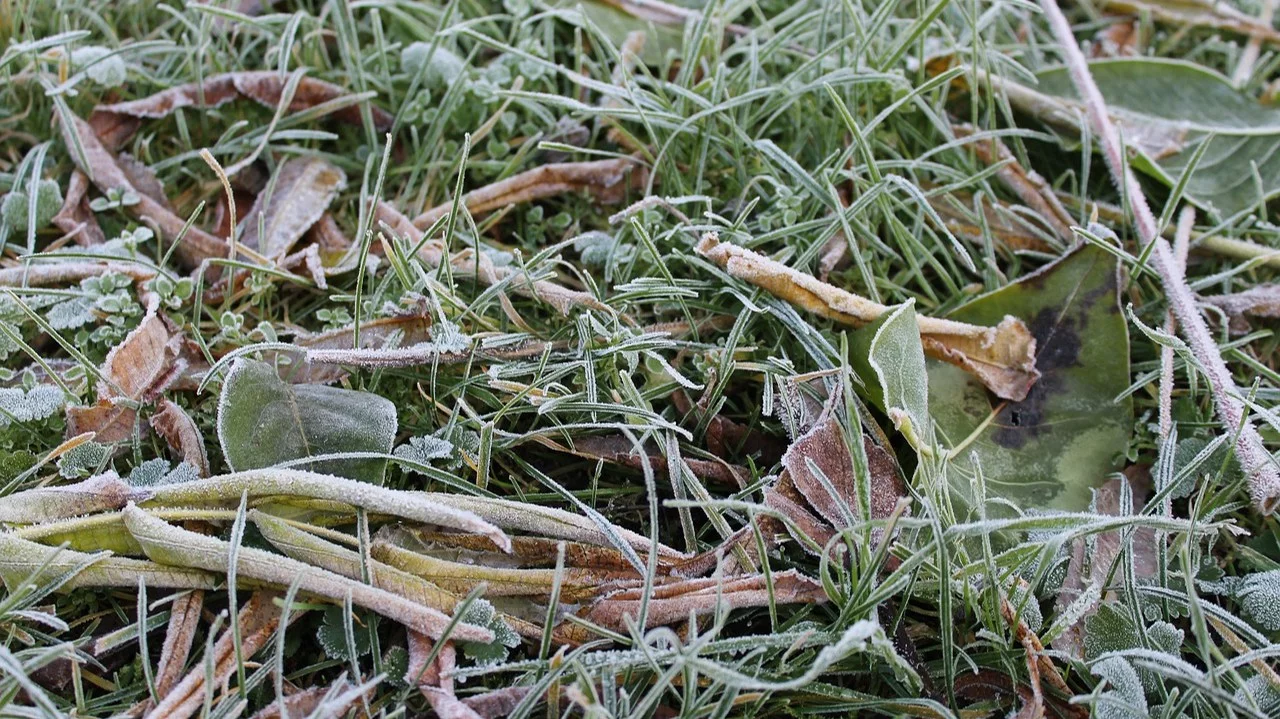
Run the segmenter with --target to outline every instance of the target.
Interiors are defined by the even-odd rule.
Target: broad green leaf
[[[971,453],[979,459],[989,498],[1002,497],[1024,508],[1082,510],[1089,505],[1091,488],[1101,484],[1126,448],[1132,425],[1131,400],[1114,401],[1129,385],[1128,328],[1118,302],[1118,260],[1103,249],[1086,244],[1023,280],[984,296],[956,310],[950,318],[982,324],[1011,314],[1024,320],[1037,340],[1037,368],[1043,375],[1023,402],[1004,402],[991,395],[974,377],[951,365],[931,361],[928,374],[929,404],[944,446],[952,447],[951,479],[953,491],[970,501]]]
[[[645,65],[661,66],[668,50],[679,51],[682,46],[683,28],[651,21],[631,14],[613,5],[606,0],[556,0],[550,5],[568,9],[581,9],[584,17],[597,27],[600,31],[616,48],[620,48],[630,33],[640,31],[647,37],[639,57]]]
[[[913,300],[891,309],[874,322],[856,331],[853,335],[851,344],[852,364],[867,385],[873,403],[885,411],[897,428],[917,451],[925,451],[934,444],[934,434],[929,412],[928,377]]]
[[[293,385],[281,379],[272,365],[240,358],[235,362],[224,383],[218,409],[217,430],[224,456],[235,472],[263,468],[314,456],[353,452],[371,452],[390,453],[398,424],[395,404],[375,394],[319,385]],[[385,459],[332,459],[294,466],[313,471],[376,483],[382,483],[386,463]]]
[[[1192,62],[1153,58],[1130,58],[1093,61],[1089,67],[1129,147],[1139,148],[1139,156],[1133,159],[1133,166],[1169,185],[1175,184],[1202,142],[1210,142],[1187,186],[1185,197],[1196,205],[1225,217],[1258,206],[1261,201],[1280,194],[1280,107],[1267,107],[1235,89],[1228,78]],[[1073,100],[1078,97],[1065,68],[1059,67],[1039,73],[1039,92]]]

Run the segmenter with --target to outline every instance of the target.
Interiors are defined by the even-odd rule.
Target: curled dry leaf
[[[332,600],[340,600],[348,596],[354,604],[367,608],[424,634],[438,638],[451,625],[450,617],[438,611],[386,591],[308,564],[262,550],[243,546],[237,551],[237,577],[283,587],[295,586],[307,594]],[[159,563],[225,573],[230,569],[231,546],[228,542],[169,524],[130,503],[123,511],[125,525],[138,541],[149,558]],[[452,635],[464,641],[492,642],[494,636],[488,629],[468,624],[459,624],[452,628]]]
[[[1066,247],[1076,243],[1071,228],[1074,221],[1058,199],[1049,183],[1035,171],[1023,167],[998,138],[986,138],[975,141],[969,145],[982,163],[991,166],[999,165],[996,175],[1036,216],[1050,227]],[[963,124],[953,126],[953,132],[960,137],[969,137],[978,132],[972,125]]]
[[[298,501],[319,500],[337,503],[424,524],[433,524],[486,536],[499,548],[509,552],[510,540],[496,525],[478,515],[486,506],[481,498],[397,491],[341,477],[296,470],[272,468],[248,471],[211,478],[201,481],[157,487],[147,506],[218,506],[234,508],[246,493],[251,506],[261,500],[272,498],[290,498]]]
[[[972,325],[954,321],[920,316],[918,322],[923,347],[929,355],[962,368],[979,378],[987,388],[1001,398],[1017,401],[1023,400],[1040,375],[1035,368],[1035,340],[1021,320],[1007,315],[996,327]],[[716,233],[706,233],[697,248],[698,253],[727,270],[729,274],[757,286],[803,309],[851,326],[863,326],[881,317],[889,308],[824,282],[745,248],[720,242]]]
[[[0,497],[0,522],[8,524],[33,524],[100,512],[118,510],[139,495],[137,491],[125,482],[114,472],[109,471],[70,485],[35,488]]]
[[[646,168],[633,158],[615,158],[604,160],[547,164],[469,192],[462,197],[461,204],[473,215],[513,205],[576,191],[588,191],[601,202],[615,203],[623,199],[627,190],[645,183],[647,176]],[[449,213],[454,203],[448,202],[432,208],[414,218],[412,225],[423,231]]]
[[[203,705],[206,693],[223,686],[236,671],[237,655],[235,644],[236,634],[229,627],[219,637],[212,648],[212,656],[207,656],[165,695],[148,716],[185,719],[195,714]],[[269,592],[254,592],[238,614],[236,620],[239,626],[240,656],[247,659],[264,647],[281,621],[281,608],[275,604],[276,595]],[[206,685],[206,672],[212,667],[212,686]],[[298,617],[302,612],[294,611],[289,614],[291,619]]]
[[[1115,13],[1122,13],[1151,18],[1157,21],[1175,25],[1180,28],[1203,27],[1225,30],[1262,39],[1272,43],[1280,43],[1280,33],[1269,25],[1264,25],[1255,17],[1246,14],[1225,3],[1214,0],[1103,0],[1097,5],[1102,9]]]
[[[938,195],[929,195],[928,200],[930,205],[952,233],[979,243],[984,240],[984,233],[988,232],[995,241],[1014,251],[1029,250],[1049,253],[1056,247],[1045,238],[1045,231],[1035,227],[1037,223],[1025,218],[1027,212],[1018,212],[1019,207],[1001,201],[982,198],[980,214],[974,209],[975,197],[967,193],[954,192]]]
[[[154,398],[178,376],[182,369],[177,358],[178,348],[163,319],[155,313],[149,313],[137,327],[109,352],[100,370],[103,380],[97,386],[98,403],[87,407],[69,406],[66,411],[68,435],[73,436],[92,431],[100,443],[124,442],[133,435],[137,421],[137,404]]]
[[[647,602],[646,628],[688,620],[690,615],[703,616],[719,611],[751,607],[765,607],[773,604],[822,603],[828,599],[820,583],[793,570],[788,570],[768,576],[758,575],[731,578],[689,579],[655,588]],[[600,599],[581,612],[583,618],[604,627],[620,632],[627,632],[627,618],[638,619],[643,601],[642,588],[617,591]]]
[[[1249,327],[1246,317],[1269,318],[1280,318],[1280,284],[1262,284],[1245,291],[1222,295],[1202,297],[1202,301],[1223,311],[1227,314],[1232,332],[1247,332]]]
[[[133,191],[139,198],[139,202],[125,207],[136,219],[148,221],[165,243],[172,243],[181,234],[182,240],[175,250],[175,257],[188,268],[195,268],[207,259],[228,256],[228,246],[224,241],[194,226],[184,229],[185,221],[166,207],[134,187],[126,174],[89,125],[73,115],[68,122],[62,123],[61,129],[68,153],[100,191],[121,190]]]
[[[136,132],[140,119],[159,119],[183,107],[212,108],[240,98],[251,99],[270,108],[278,107],[290,77],[274,71],[242,71],[217,75],[199,83],[184,84],[137,100],[96,107],[90,121],[93,128],[108,148],[117,149]],[[322,106],[344,124],[359,125],[363,120],[357,103],[371,98],[372,94],[350,94],[342,87],[313,78],[302,77],[288,107],[288,112],[297,112]],[[393,116],[380,108],[371,107],[374,126],[381,131],[389,130],[394,120]]]
[[[563,314],[567,314],[575,307],[584,307],[611,313],[609,308],[589,293],[573,290],[549,280],[532,280],[525,271],[515,268],[494,266],[487,256],[468,249],[447,259],[455,274],[460,277],[475,277],[486,286],[504,284],[516,293],[546,302]],[[385,202],[379,202],[376,211],[376,220],[386,225],[394,233],[409,240],[414,246],[421,245],[417,255],[428,267],[436,268],[446,261],[443,242],[432,240],[423,242],[423,233],[397,210]]]
[[[270,260],[280,261],[322,216],[339,191],[346,187],[346,175],[340,168],[318,157],[290,158],[280,166],[273,185],[268,184],[268,192],[261,193],[241,222],[239,241]]]
[[[511,686],[462,699],[464,703],[483,719],[498,719],[512,713],[519,705],[534,689],[530,686]]]
[[[72,174],[62,208],[52,219],[52,223],[69,236],[73,236],[77,244],[85,247],[103,244],[106,240],[105,235],[89,205],[87,194],[90,179],[78,168]]]
[[[188,659],[203,608],[204,592],[199,589],[176,597],[171,606],[171,618],[167,627],[155,678],[156,696],[162,700],[178,682]]]
[[[68,574],[70,578],[59,587],[60,592],[89,587],[115,587],[136,588],[140,577],[151,588],[213,590],[221,582],[217,576],[197,569],[166,566],[151,561],[112,556],[107,552],[88,553],[46,545],[24,539],[11,532],[0,532],[0,579],[12,594],[24,581],[43,586]]]
[[[209,464],[202,434],[189,415],[177,404],[166,398],[160,398],[157,403],[158,410],[150,419],[151,426],[169,445],[180,456],[182,461],[195,467],[201,477],[207,477],[210,471]]]

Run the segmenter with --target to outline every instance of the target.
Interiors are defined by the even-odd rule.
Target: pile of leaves
[[[1099,2],[1060,11],[1054,2],[702,2],[511,0],[487,3],[206,2],[151,7],[82,0],[69,9],[17,1],[0,19],[0,665],[0,716],[393,716],[427,710],[451,719],[531,715],[698,716],[860,712],[931,717],[1270,717],[1280,712],[1280,551],[1276,339],[1280,235],[1270,213],[1280,186],[1273,3]]]

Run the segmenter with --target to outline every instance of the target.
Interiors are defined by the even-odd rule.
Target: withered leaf
[[[622,199],[629,188],[643,185],[647,177],[647,170],[638,161],[631,158],[615,158],[604,160],[547,164],[510,177],[472,191],[463,196],[461,203],[471,214],[479,214],[511,205],[537,200],[575,191],[590,191],[600,202],[615,203]],[[447,202],[430,209],[413,219],[413,225],[424,231],[451,210],[453,202]]]
[[[268,185],[270,196],[265,192],[259,196],[241,223],[240,241],[269,259],[277,260],[285,256],[299,239],[319,220],[335,197],[346,185],[346,174],[338,167],[318,157],[289,158],[278,170],[274,186]]]
[[[349,711],[364,699],[371,699],[376,688],[371,682],[361,685],[353,684],[345,674],[328,686],[318,686],[292,694],[283,699],[284,714],[279,699],[253,715],[253,719],[275,719],[282,716],[295,717],[306,717],[310,719],[339,719],[348,715]]]
[[[166,398],[160,398],[157,403],[157,410],[150,419],[151,426],[185,462],[195,467],[201,477],[207,477],[210,471],[207,454],[202,435],[192,419],[180,406]]]
[[[984,238],[984,227],[995,241],[1014,251],[1027,250],[1050,253],[1055,247],[1046,240],[1044,231],[1039,231],[1030,220],[1023,219],[1016,206],[984,197],[981,206],[981,222],[977,221],[980,214],[974,209],[974,197],[968,193],[955,192],[928,196],[929,204],[953,234],[981,243]]]
[[[16,524],[31,524],[123,508],[134,495],[134,490],[113,472],[107,472],[70,485],[35,488],[0,497],[0,522]]]
[[[121,153],[116,156],[117,164],[128,179],[134,189],[138,192],[148,197],[173,212],[173,208],[156,173],[147,165],[127,153]]]
[[[178,681],[189,656],[203,607],[204,591],[196,590],[177,597],[171,605],[171,618],[167,628],[155,679],[156,696],[163,699]]]
[[[119,148],[137,130],[139,118],[155,119],[165,117],[181,107],[213,108],[242,97],[254,100],[270,108],[278,106],[290,76],[273,71],[241,71],[217,75],[199,83],[183,84],[134,101],[97,106],[91,118],[91,124],[106,145],[113,149]],[[350,93],[337,85],[313,78],[302,77],[287,110],[293,113],[329,104],[331,113],[343,123],[354,125],[363,124],[358,103],[370,96]],[[374,126],[381,131],[389,130],[394,120],[391,114],[377,107],[371,107]]]
[[[655,588],[647,604],[646,628],[688,620],[690,614],[704,616],[722,609],[734,609],[796,603],[823,603],[828,599],[820,583],[793,570],[773,573],[767,580],[763,574],[725,579],[690,579]],[[619,591],[600,599],[581,612],[584,618],[601,626],[622,632],[626,632],[626,617],[638,619],[642,602],[641,589]]]
[[[1246,317],[1271,318],[1280,317],[1280,284],[1263,284],[1244,291],[1222,295],[1202,297],[1202,301],[1220,309],[1227,314],[1232,332],[1247,332],[1249,325]]]
[[[571,447],[565,447],[547,438],[539,438],[540,443],[557,450],[590,459],[595,459],[642,470],[646,462],[660,477],[668,474],[668,462],[655,445],[645,444],[643,457],[632,442],[621,434],[600,436],[588,436],[575,438]],[[682,460],[696,477],[721,483],[744,486],[750,477],[749,471],[744,467],[731,464],[682,456]]]
[[[89,205],[87,194],[90,179],[78,168],[72,174],[62,208],[52,219],[52,223],[68,235],[74,234],[75,241],[82,246],[90,246],[102,244],[106,241],[105,235]]]
[[[212,654],[196,666],[164,696],[149,716],[185,719],[195,714],[203,705],[205,693],[221,687],[234,674],[236,665],[235,636],[229,627],[219,637],[213,647]],[[282,612],[273,600],[278,596],[268,592],[255,592],[241,609],[236,619],[239,624],[240,654],[247,659],[264,646],[279,624]],[[206,663],[212,666],[213,687],[206,686]],[[304,613],[294,609],[289,616],[292,621]]]
[[[1262,24],[1259,20],[1236,9],[1229,4],[1213,0],[1101,0],[1099,8],[1115,13],[1124,13],[1147,17],[1183,28],[1188,27],[1209,27],[1261,38],[1272,43],[1280,42],[1280,33],[1270,26]]]
[[[137,427],[137,411],[127,404],[119,404],[105,399],[86,406],[67,406],[66,411],[66,433],[68,437],[78,436],[87,433],[93,433],[97,442],[104,444],[111,444],[124,442],[132,438]]]
[[[1040,375],[1035,368],[1035,340],[1023,322],[1009,315],[995,326],[977,326],[949,320],[918,316],[918,324],[924,349],[931,356],[962,368],[976,376],[998,397],[1018,401],[1023,400]],[[889,308],[819,280],[743,247],[720,242],[716,233],[706,233],[697,248],[698,253],[727,270],[729,274],[763,289],[803,309],[842,323],[857,326],[868,324],[887,312]]]
[[[149,220],[157,229],[161,239],[167,243],[173,242],[183,231],[185,220],[133,186],[128,177],[88,124],[76,117],[71,117],[69,123],[63,123],[61,130],[70,155],[98,189],[104,193],[111,190],[130,190],[139,196],[139,203],[125,207],[135,218]],[[187,229],[174,254],[187,268],[198,267],[205,259],[228,256],[228,247],[225,242],[194,226]],[[76,151],[77,145],[83,150],[84,165],[80,167],[81,153]]]
[[[1000,165],[996,175],[1038,218],[1054,230],[1059,240],[1067,246],[1074,244],[1075,240],[1071,228],[1073,221],[1070,215],[1061,204],[1047,181],[1037,173],[1019,164],[1013,155],[998,138],[986,138],[973,142],[969,146],[983,163],[990,166]],[[973,135],[977,130],[969,125],[957,125],[952,128],[956,136],[965,137]]]
[[[137,402],[154,398],[176,377],[180,367],[175,371],[177,349],[163,319],[155,313],[149,313],[137,327],[109,352],[100,370],[104,380],[97,385],[98,402],[86,407],[67,407],[67,427],[70,437],[90,431],[97,433],[97,441],[104,443],[120,442],[132,437],[137,423]]]
[[[507,284],[512,292],[544,301],[566,316],[575,306],[611,312],[610,308],[589,293],[573,290],[549,280],[530,280],[524,272],[516,268],[494,266],[487,256],[467,249],[447,259],[458,277],[477,277],[481,283],[488,285]],[[436,268],[446,261],[444,244],[437,240],[424,241],[423,233],[395,208],[384,202],[379,202],[376,211],[376,220],[384,224],[399,236],[406,238],[415,246],[419,245],[418,258],[429,267]]]

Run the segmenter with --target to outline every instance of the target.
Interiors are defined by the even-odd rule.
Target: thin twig
[[[1235,432],[1237,457],[1246,475],[1251,498],[1262,513],[1271,514],[1280,504],[1280,474],[1253,424],[1246,415],[1234,381],[1203,318],[1197,308],[1194,295],[1181,276],[1172,248],[1159,234],[1157,222],[1132,171],[1123,162],[1123,147],[1104,100],[1092,76],[1069,23],[1054,0],[1039,0],[1057,40],[1074,84],[1085,105],[1114,181],[1129,198],[1139,236],[1144,246],[1155,243],[1150,262],[1159,274],[1171,308],[1194,355],[1202,366],[1212,392],[1218,414],[1227,432]]]

